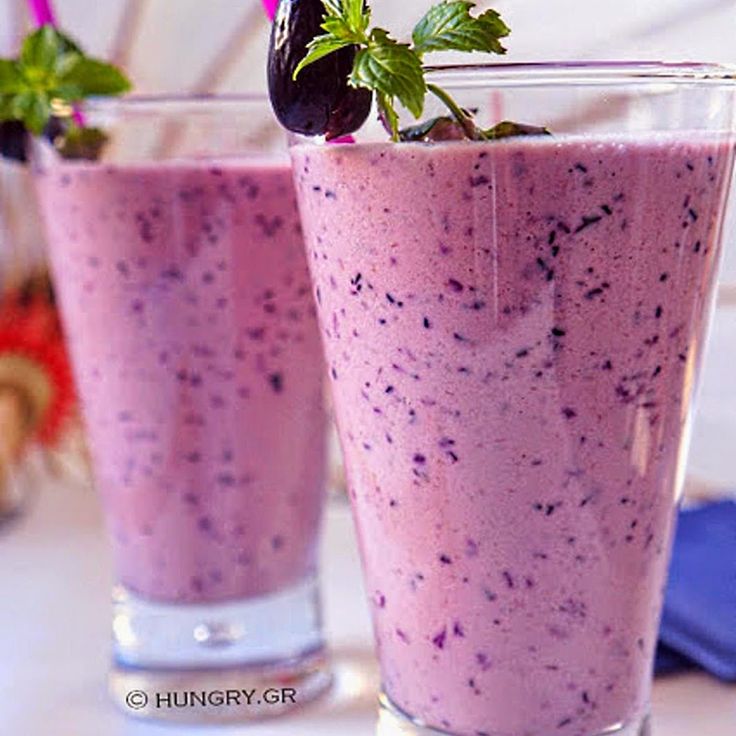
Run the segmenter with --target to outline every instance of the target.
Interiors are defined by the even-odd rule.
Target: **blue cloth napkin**
[[[660,632],[660,647],[657,657],[657,673],[673,672],[694,663],[723,680],[736,681],[736,501],[723,501],[680,511]]]

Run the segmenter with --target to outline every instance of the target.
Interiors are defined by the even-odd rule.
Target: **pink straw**
[[[29,7],[34,20],[36,24],[39,28],[45,25],[49,25],[57,27],[56,15],[52,6],[52,0],[29,0]],[[78,126],[84,127],[84,118],[78,106],[75,106],[73,112],[73,119]]]
[[[274,17],[279,0],[262,0],[264,8],[268,18],[272,21]]]
[[[56,18],[50,0],[29,0],[30,10],[37,26],[50,25],[56,26]]]

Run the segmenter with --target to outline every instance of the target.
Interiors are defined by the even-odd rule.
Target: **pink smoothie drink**
[[[730,144],[716,136],[665,134],[633,137],[546,137],[482,143],[299,145],[292,149],[297,189],[372,610],[385,692],[402,711],[439,730],[463,736],[586,736],[645,716],[677,495],[682,480],[692,388],[697,373],[719,252],[719,238],[733,155]]]
[[[317,327],[289,165],[262,160],[230,159],[218,163],[199,161],[128,165],[64,164],[39,177],[39,189],[49,231],[52,257],[88,429],[97,481],[104,499],[120,581],[140,597],[166,602],[214,602],[270,594],[300,582],[315,572],[317,534],[322,502],[325,451],[321,385],[322,363]]]

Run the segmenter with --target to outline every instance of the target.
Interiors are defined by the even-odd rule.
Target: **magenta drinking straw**
[[[276,10],[278,4],[278,0],[262,0],[265,11],[269,20],[273,20]]]
[[[56,26],[55,14],[50,0],[29,0],[29,4],[32,15],[36,23],[39,27],[48,24]]]
[[[30,10],[36,24],[39,28],[45,25],[57,26],[56,17],[50,0],[29,0],[29,4]],[[79,108],[75,105],[73,113],[73,117],[76,124],[83,128],[84,122],[84,118]]]

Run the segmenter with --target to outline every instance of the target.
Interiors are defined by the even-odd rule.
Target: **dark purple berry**
[[[23,163],[27,162],[28,158],[27,148],[28,142],[28,134],[24,125],[21,121],[14,120],[0,121],[0,155],[5,158],[17,161]]]
[[[346,135],[358,129],[367,119],[372,103],[372,94],[369,90],[350,87],[347,82],[356,54],[356,47],[348,47],[327,56],[302,70],[297,79],[293,80],[293,72],[307,52],[307,45],[314,37],[323,33],[321,26],[325,12],[322,0],[281,0],[277,9],[272,29],[268,61],[268,78],[270,98],[276,117],[284,127],[294,132],[312,136],[323,135],[330,139]]]

